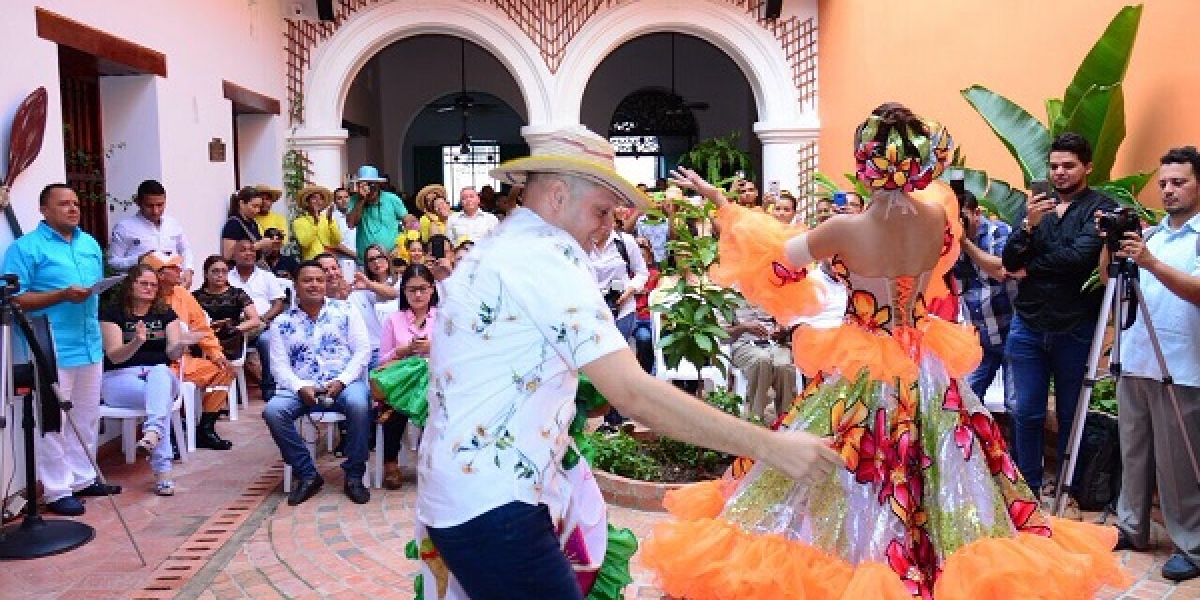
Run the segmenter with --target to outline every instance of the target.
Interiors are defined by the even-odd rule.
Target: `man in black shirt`
[[[1090,143],[1079,134],[1068,132],[1055,137],[1049,153],[1049,172],[1055,193],[1035,195],[1028,200],[1026,220],[1011,235],[1002,255],[1003,267],[1021,279],[1005,349],[1005,369],[1013,395],[1010,411],[1014,422],[1013,458],[1035,494],[1043,485],[1043,446],[1050,377],[1054,377],[1058,433],[1058,456],[1062,456],[1068,438],[1083,381],[1094,328],[1102,299],[1100,290],[1084,292],[1082,288],[1096,266],[1103,242],[1095,227],[1094,214],[1097,210],[1109,211],[1117,206],[1114,201],[1087,186],[1087,176],[1092,171]]]

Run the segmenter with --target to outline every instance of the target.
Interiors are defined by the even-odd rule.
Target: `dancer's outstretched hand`
[[[841,455],[831,448],[828,440],[805,432],[790,431],[777,433],[772,436],[774,444],[771,452],[762,459],[782,471],[791,478],[800,482],[809,483],[826,478],[836,469],[845,467],[845,462]]]
[[[729,202],[723,192],[694,171],[685,167],[679,166],[670,172],[670,182],[682,188],[694,189],[703,197],[713,202],[719,209]]]

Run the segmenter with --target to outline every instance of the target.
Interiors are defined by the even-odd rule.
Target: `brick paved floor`
[[[317,496],[297,508],[288,507],[274,482],[280,477],[278,454],[260,419],[261,403],[257,403],[236,422],[221,422],[219,430],[238,444],[231,452],[200,451],[189,464],[177,467],[178,495],[163,499],[151,494],[145,461],[127,467],[116,456],[105,465],[109,479],[126,485],[126,492],[117,498],[139,540],[150,566],[141,568],[106,500],[91,499],[84,520],[97,528],[97,540],[61,556],[0,565],[0,598],[199,598],[207,600],[239,598],[411,598],[415,563],[404,558],[403,547],[411,537],[414,491],[411,485],[397,491],[372,490],[372,502],[359,507],[341,494],[342,477],[335,458],[324,455],[319,462],[327,484]],[[1139,580],[1127,593],[1102,592],[1100,599],[1200,599],[1200,580],[1174,586],[1157,575],[1170,551],[1158,530],[1153,554],[1124,553],[1123,563]],[[611,522],[644,536],[663,516],[616,507],[611,510]],[[164,573],[190,557],[203,566],[180,588],[148,591]],[[627,598],[661,598],[661,594],[634,557],[634,585],[627,590]],[[228,507],[243,507],[234,529],[216,534],[206,534]],[[271,489],[264,498],[258,489]]]

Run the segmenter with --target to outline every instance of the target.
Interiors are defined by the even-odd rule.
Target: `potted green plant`
[[[739,147],[740,132],[734,131],[727,136],[711,138],[699,142],[680,158],[680,164],[685,164],[703,174],[708,181],[720,186],[726,184],[740,172],[747,177],[753,178],[752,161],[750,155]]]
[[[1020,167],[1026,190],[1033,179],[1047,179],[1046,158],[1052,139],[1064,131],[1074,131],[1088,139],[1093,148],[1093,168],[1088,181],[1091,186],[1104,192],[1123,205],[1133,208],[1148,222],[1157,223],[1162,213],[1145,207],[1135,199],[1153,174],[1153,170],[1112,179],[1112,167],[1126,131],[1125,125],[1123,83],[1130,61],[1140,22],[1143,5],[1131,5],[1121,9],[1083,60],[1061,98],[1048,98],[1045,102],[1048,123],[1043,124],[1029,112],[1011,100],[977,83],[960,92],[1007,148]],[[956,154],[954,164],[963,171],[965,187],[976,195],[981,205],[1011,225],[1023,219],[1027,197],[1024,192],[1003,181],[991,178],[983,171],[965,167],[965,157]]]

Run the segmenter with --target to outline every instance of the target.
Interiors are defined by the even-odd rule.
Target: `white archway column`
[[[819,135],[819,127],[815,126],[780,125],[763,122],[759,122],[754,124],[754,131],[762,143],[763,174],[760,184],[765,191],[770,181],[778,181],[781,189],[790,190],[794,193],[800,193],[799,153],[802,147],[817,140]]]
[[[345,149],[348,133],[346,129],[339,129],[327,131],[317,131],[305,129],[299,129],[293,133],[290,139],[295,148],[305,153],[310,160],[313,171],[312,179],[315,183],[332,189],[342,185],[344,176],[349,172]]]

